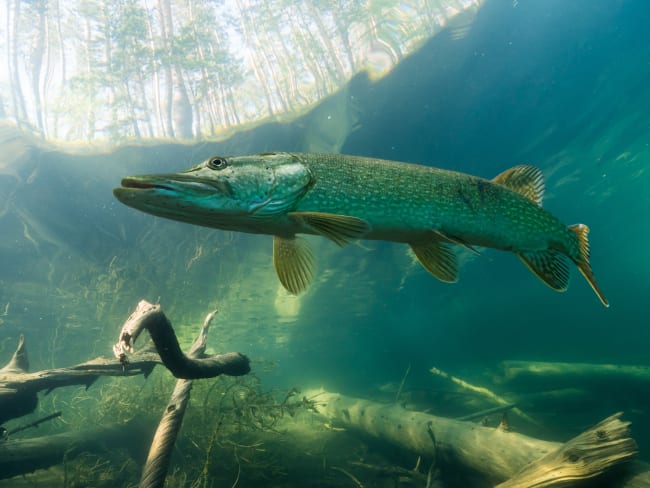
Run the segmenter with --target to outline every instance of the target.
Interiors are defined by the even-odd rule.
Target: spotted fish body
[[[545,188],[541,171],[531,166],[517,166],[490,180],[462,173],[413,164],[334,154],[265,153],[249,156],[210,159],[184,172],[174,174],[127,177],[113,193],[123,203],[154,215],[215,228],[274,235],[274,263],[281,282],[290,292],[299,293],[308,286],[313,276],[314,258],[306,243],[298,234],[314,234],[326,237],[341,245],[360,238],[408,243],[424,267],[437,278],[449,282],[457,281],[457,269],[453,246],[460,245],[473,250],[475,245],[515,252],[540,279],[559,292],[568,286],[567,258],[576,264],[605,306],[609,305],[596,283],[589,264],[588,228],[580,224],[568,227],[540,206]]]
[[[364,238],[411,243],[430,240],[432,230],[454,237],[466,243],[509,250],[522,249],[547,249],[550,235],[562,240],[567,248],[573,247],[577,258],[577,240],[564,224],[532,201],[505,187],[472,175],[419,165],[357,157],[325,154],[313,156],[307,164],[316,181],[313,186],[298,203],[296,211],[317,211],[358,217],[368,222],[371,228]]]

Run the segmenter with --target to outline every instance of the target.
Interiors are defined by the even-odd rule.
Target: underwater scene
[[[650,44],[647,32],[650,4],[643,0],[362,0],[310,1],[202,0],[116,1],[5,0],[0,6],[0,384],[0,487],[543,487],[650,487],[650,330],[646,302],[650,289]]]

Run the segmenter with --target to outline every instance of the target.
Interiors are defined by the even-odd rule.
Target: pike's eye
[[[228,165],[227,161],[223,158],[219,157],[214,157],[209,160],[207,164],[210,169],[217,170],[221,170],[227,167]]]

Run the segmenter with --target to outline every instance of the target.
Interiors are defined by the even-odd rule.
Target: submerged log
[[[634,457],[637,451],[635,441],[629,437],[629,423],[620,420],[620,413],[608,418],[583,434],[564,444],[545,441],[501,429],[485,427],[469,422],[448,419],[418,412],[409,411],[396,404],[385,405],[361,399],[323,391],[310,391],[305,395],[317,400],[319,412],[335,425],[356,430],[407,449],[418,455],[435,458],[437,462],[464,466],[469,470],[480,473],[485,479],[504,488],[566,486],[568,482],[594,477],[617,465]],[[619,487],[636,486],[621,479],[620,483],[611,485]],[[639,471],[650,471],[645,465],[640,465]]]
[[[630,387],[648,386],[650,382],[650,366],[583,363],[552,362],[515,361],[501,361],[495,380],[500,383],[506,383],[510,385],[517,385],[518,389],[525,388],[536,390],[543,388],[558,389],[556,388],[578,387],[584,389],[588,387],[602,386],[611,387],[615,383],[619,388],[626,384]]]
[[[187,379],[213,377],[221,374],[237,376],[250,372],[249,358],[240,353],[231,353],[189,358],[183,354],[171,324],[158,305],[154,305],[142,300],[124,325],[120,334],[120,340],[113,349],[119,360],[100,357],[84,363],[65,368],[52,369],[29,373],[26,347],[22,336],[17,349],[9,363],[0,370],[0,425],[8,420],[26,415],[34,411],[37,405],[37,394],[41,391],[48,393],[57,388],[74,385],[84,385],[87,389],[101,376],[130,376],[143,374],[146,378],[157,364],[163,364],[177,377]],[[133,350],[132,344],[141,331],[146,329],[150,332],[156,351],[148,346],[128,357],[126,352]]]
[[[141,452],[147,447],[143,444],[150,438],[153,427],[152,422],[139,418],[124,424],[118,424],[102,427],[96,427],[84,430],[76,430],[42,437],[26,439],[10,439],[0,442],[0,479],[6,479],[44,469],[61,463],[66,459],[70,459],[83,452],[103,453],[118,448],[125,448],[129,450],[132,457],[141,459]]]

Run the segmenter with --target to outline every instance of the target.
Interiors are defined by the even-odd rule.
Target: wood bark
[[[43,391],[49,392],[56,388],[73,385],[84,385],[88,388],[101,376],[129,376],[143,374],[146,378],[157,364],[164,364],[176,377],[188,379],[213,377],[222,374],[237,376],[248,373],[250,369],[248,358],[241,353],[232,353],[204,356],[197,359],[186,357],[182,352],[170,323],[158,305],[153,305],[141,300],[136,310],[125,323],[120,333],[119,341],[113,349],[119,359],[97,358],[88,362],[65,368],[45,370],[33,373],[27,373],[28,365],[27,352],[22,339],[12,359],[4,368],[0,369],[0,425],[10,419],[17,418],[32,412],[37,407],[37,392]],[[133,350],[132,344],[144,328],[150,331],[157,352],[148,346],[130,356],[126,353]]]
[[[51,369],[30,373],[18,370],[0,370],[0,424],[12,418],[17,418],[30,413],[37,407],[37,392],[44,391],[48,393],[57,388],[75,385],[83,385],[88,388],[101,376],[130,376],[142,374],[146,377],[150,374],[156,364],[162,364],[160,357],[153,349],[148,349],[131,358],[128,369],[114,359],[99,358],[66,368]]]
[[[193,380],[179,379],[176,384],[170,399],[164,411],[152,441],[139,484],[140,488],[152,488],[163,487],[167,473],[176,439],[181,426],[185,411],[190,398],[190,393]],[[216,311],[209,314],[206,318],[197,338],[191,347],[188,356],[192,358],[199,358],[204,352],[206,347],[208,330],[212,320],[216,314]]]
[[[249,359],[240,353],[230,353],[222,355],[204,355],[208,328],[214,313],[208,316],[188,355],[183,354],[170,323],[158,305],[141,301],[122,327],[114,352],[118,359],[100,358],[67,368],[28,373],[29,363],[24,340],[21,336],[17,350],[6,366],[0,370],[0,424],[7,420],[28,414],[36,408],[38,400],[37,393],[43,390],[49,391],[62,386],[83,384],[88,387],[100,376],[129,376],[139,374],[149,375],[156,364],[164,364],[173,374],[182,379],[178,382],[164,413],[153,441],[142,477],[141,487],[163,486],[171,454],[189,397],[192,379],[213,377],[220,374],[241,375],[250,372]],[[133,440],[124,440],[123,429],[110,427],[62,434],[37,439],[0,441],[0,480],[60,463],[66,455],[87,450],[104,449],[107,442],[117,445],[133,444]],[[145,328],[150,333],[156,352],[149,346],[128,356],[126,352],[133,352],[133,343]],[[136,437],[142,440],[142,433]]]
[[[636,453],[636,444],[629,436],[629,423],[620,420],[620,414],[613,415],[586,432],[564,444],[536,439],[514,432],[481,426],[474,423],[449,419],[407,410],[396,404],[384,404],[324,391],[311,391],[304,394],[318,402],[318,409],[334,426],[352,429],[409,450],[418,455],[434,458],[442,471],[447,466],[461,466],[470,471],[479,473],[487,480],[503,488],[519,488],[567,486],[579,479],[588,479],[601,474],[615,466],[631,459]],[[643,463],[637,462],[608,486],[617,487],[647,486],[650,467]]]
[[[59,434],[27,439],[11,439],[0,442],[0,479],[6,479],[44,469],[61,463],[66,459],[70,459],[83,452],[102,453],[117,448],[125,448],[129,449],[131,456],[137,460],[141,459],[141,453],[146,449],[145,444],[151,437],[153,426],[151,422],[145,419],[137,418],[125,424],[119,424],[103,427],[95,427],[83,430],[74,430]]]

